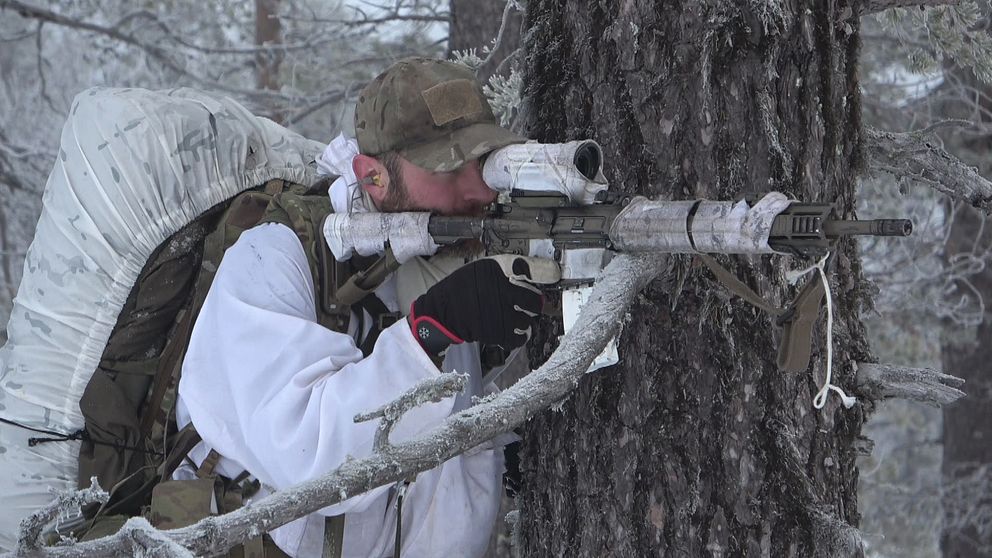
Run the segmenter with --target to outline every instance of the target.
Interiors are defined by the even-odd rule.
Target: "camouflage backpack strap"
[[[162,439],[170,420],[174,420],[175,391],[193,327],[224,253],[240,236],[244,231],[256,225],[265,214],[265,210],[274,195],[292,186],[281,180],[271,180],[261,188],[247,191],[235,197],[218,222],[216,228],[205,238],[200,268],[193,291],[187,305],[177,318],[177,323],[160,360],[153,387],[142,417],[142,433],[153,440]]]
[[[292,192],[285,192],[273,197],[260,222],[279,223],[285,225],[295,232],[303,247],[314,284],[318,323],[329,329],[340,332],[347,332],[351,311],[350,306],[339,302],[335,297],[338,287],[350,274],[350,265],[346,262],[337,262],[324,241],[322,229],[324,220],[332,211],[330,199],[325,193],[303,194]]]

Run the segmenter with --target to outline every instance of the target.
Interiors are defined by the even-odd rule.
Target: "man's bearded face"
[[[389,176],[389,181],[385,197],[379,206],[382,212],[427,211],[448,216],[481,216],[488,205],[495,201],[497,193],[488,187],[482,179],[479,161],[472,161],[451,172],[433,172],[416,166],[396,154],[384,156],[382,161]],[[485,252],[480,240],[464,240],[438,249],[438,254],[450,255],[472,258]]]

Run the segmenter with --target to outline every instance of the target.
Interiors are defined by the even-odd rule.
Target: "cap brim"
[[[528,139],[498,126],[488,123],[477,123],[453,131],[443,138],[401,150],[400,154],[410,162],[422,168],[437,172],[446,172],[451,171],[494,150],[513,144],[526,143]]]

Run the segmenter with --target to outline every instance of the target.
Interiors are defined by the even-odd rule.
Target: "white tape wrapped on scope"
[[[403,263],[416,256],[432,256],[439,248],[428,232],[430,213],[379,213],[331,214],[325,220],[323,228],[325,239],[336,260],[343,261],[350,259],[354,252],[362,256],[369,256],[384,253],[387,241],[399,263]]]
[[[490,188],[499,192],[508,192],[514,189],[539,192],[552,192],[566,195],[574,203],[586,205],[594,202],[597,193],[608,188],[605,177],[602,172],[602,155],[598,144],[590,139],[557,144],[546,144],[533,142],[513,145],[493,151],[487,157],[482,170],[483,179]],[[591,181],[582,174],[575,163],[576,152],[583,147],[593,147],[598,153],[599,164],[596,176]]]

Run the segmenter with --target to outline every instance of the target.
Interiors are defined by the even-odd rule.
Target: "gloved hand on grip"
[[[532,284],[551,284],[560,280],[560,270],[554,261],[518,256],[503,255],[476,260],[458,269],[440,281],[413,302],[408,320],[413,333],[429,356],[439,358],[452,343],[475,342],[501,346],[508,350],[524,344],[530,338],[533,323],[543,307],[544,297]]]

